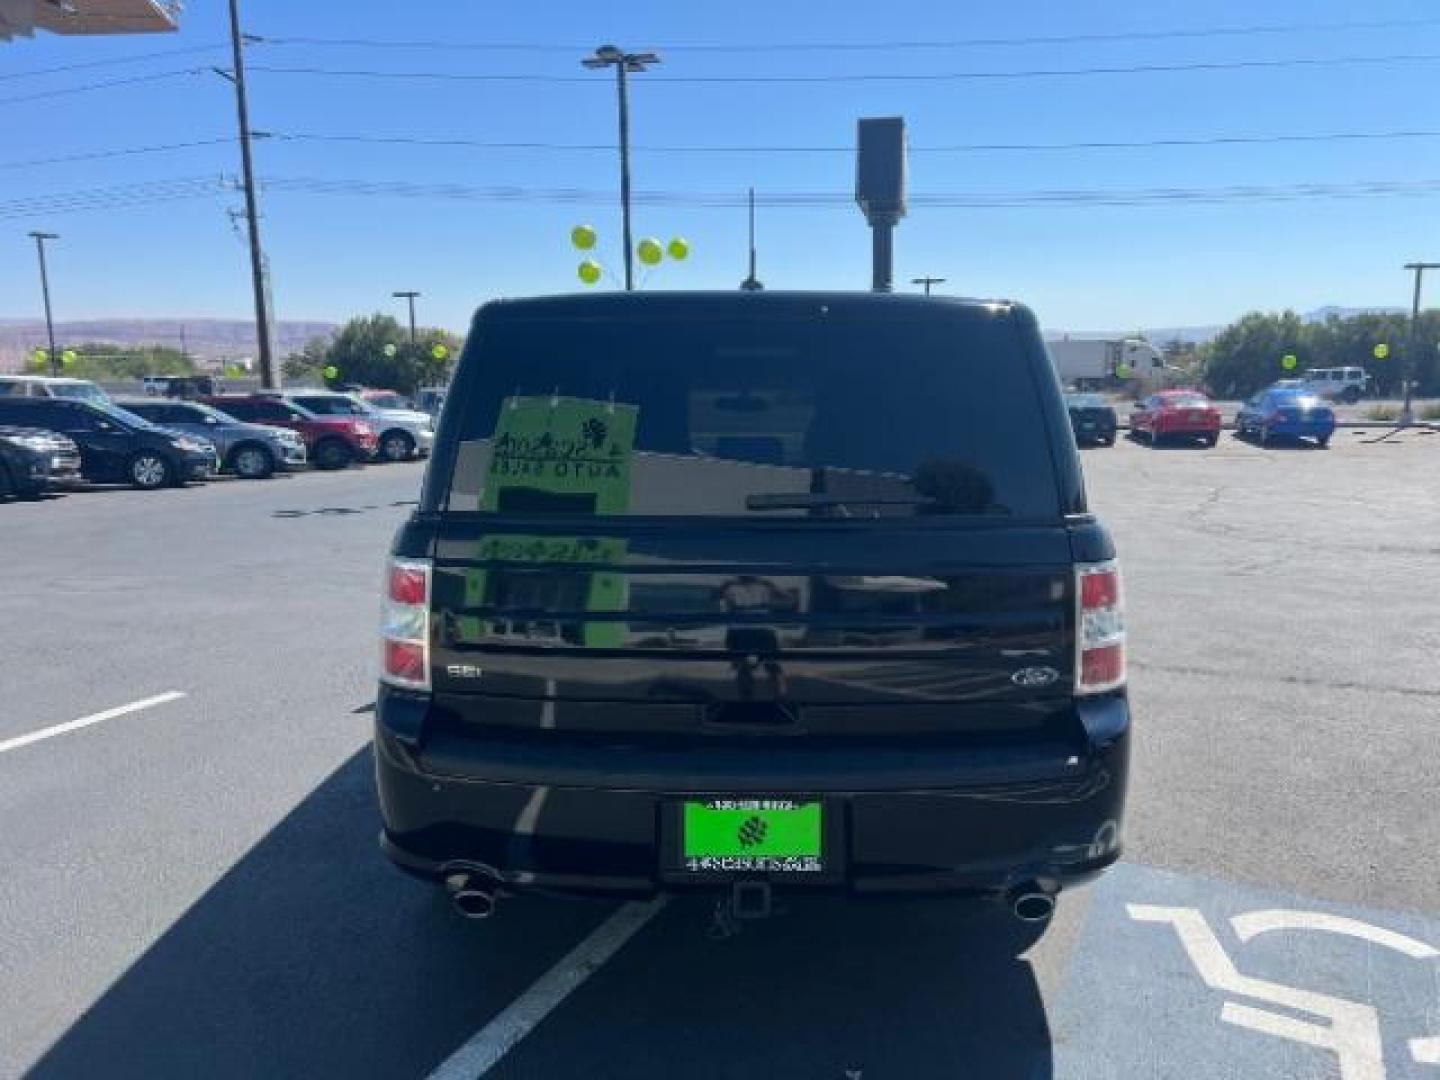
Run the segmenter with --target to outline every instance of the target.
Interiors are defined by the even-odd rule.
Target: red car
[[[281,397],[271,394],[259,394],[209,396],[199,399],[241,421],[284,427],[297,432],[304,439],[310,460],[320,469],[339,469],[356,462],[368,461],[376,457],[378,440],[375,430],[361,418],[336,416],[319,416]]]
[[[1144,438],[1154,445],[1164,439],[1173,438],[1199,439],[1207,446],[1215,446],[1218,440],[1221,422],[1220,412],[1203,393],[1191,390],[1171,390],[1154,394],[1141,401],[1129,417],[1132,435],[1137,439]]]

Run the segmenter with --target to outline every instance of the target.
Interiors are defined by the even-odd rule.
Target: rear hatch
[[[1065,415],[1031,322],[995,305],[867,306],[850,316],[822,306],[741,309],[729,297],[721,311],[672,319],[651,313],[591,319],[481,318],[459,375],[428,497],[436,528],[432,593],[431,683],[442,715],[485,726],[638,734],[802,734],[837,737],[917,733],[1021,732],[1044,727],[1068,707],[1074,668],[1074,583],[1050,422]]]

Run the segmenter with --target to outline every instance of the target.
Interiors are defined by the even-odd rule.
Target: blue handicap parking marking
[[[1091,905],[1052,1018],[1056,1080],[1102,1078],[1337,1078],[1341,1080],[1440,1080],[1440,921],[1407,914],[1329,903],[1270,890],[1122,864],[1092,887]]]

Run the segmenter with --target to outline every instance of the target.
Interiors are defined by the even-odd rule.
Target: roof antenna
[[[755,214],[755,205],[754,190],[752,186],[748,192],[749,248],[749,275],[740,285],[741,289],[747,291],[759,291],[764,289],[763,285],[756,276]]]

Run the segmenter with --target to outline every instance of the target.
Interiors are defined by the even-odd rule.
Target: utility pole
[[[927,296],[931,295],[931,289],[933,285],[945,283],[948,280],[942,277],[924,276],[911,279],[912,284],[923,285],[924,289],[924,294]]]
[[[593,56],[582,59],[582,65],[591,69],[601,69],[612,66],[616,68],[619,120],[620,177],[622,216],[622,235],[624,247],[624,278],[626,291],[633,291],[633,260],[630,201],[629,130],[629,115],[627,73],[644,72],[648,66],[660,63],[660,57],[653,52],[627,53],[612,44],[596,48]]]
[[[750,187],[748,194],[748,224],[749,246],[749,273],[746,279],[741,283],[740,288],[746,291],[763,291],[763,285],[758,279],[756,271],[755,212],[754,188]]]
[[[408,301],[409,313],[409,333],[410,343],[412,347],[416,344],[416,326],[415,299],[422,294],[417,291],[394,291],[391,296],[395,298],[403,298]]]
[[[240,27],[238,0],[228,0],[233,59],[232,81],[235,87],[245,202],[252,274],[258,351],[262,388],[273,388],[278,385],[274,367],[269,328],[270,317],[268,309],[265,271],[259,227],[256,191],[254,180],[244,63],[244,39]]]
[[[1399,422],[1401,426],[1407,426],[1413,422],[1412,399],[1412,389],[1418,365],[1419,351],[1419,320],[1423,274],[1426,269],[1440,269],[1440,263],[1416,262],[1404,265],[1406,269],[1414,271],[1414,286],[1410,330],[1403,371],[1404,387],[1403,403]]]
[[[52,313],[45,249],[45,241],[60,239],[58,234],[39,231],[32,231],[28,234],[35,239],[38,256],[48,340],[49,344],[49,360],[52,374],[58,376],[61,372],[61,358],[57,352]]]

